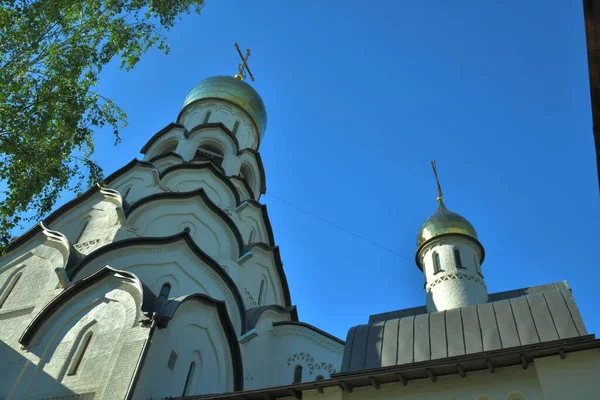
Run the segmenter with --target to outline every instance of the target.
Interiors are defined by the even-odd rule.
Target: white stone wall
[[[449,235],[432,240],[420,253],[420,263],[423,267],[425,279],[426,305],[428,312],[440,311],[475,304],[487,303],[488,295],[479,261],[482,255],[477,245],[468,238],[457,235]],[[437,252],[439,256],[441,270],[437,272],[434,263],[434,256]],[[462,268],[457,265],[454,253],[455,248],[459,251]]]
[[[339,370],[343,347],[340,343],[304,326],[273,326],[274,322],[290,321],[290,315],[266,311],[253,332],[244,332],[243,322],[246,309],[264,305],[290,306],[277,249],[273,247],[269,222],[263,209],[251,199],[258,199],[263,185],[259,168],[260,158],[255,152],[259,144],[258,132],[246,113],[227,103],[211,100],[188,107],[179,120],[185,127],[172,126],[148,148],[143,162],[134,161],[112,176],[106,188],[96,188],[83,198],[68,205],[35,235],[0,259],[0,398],[39,398],[74,394],[93,394],[95,399],[117,399],[125,396],[150,331],[149,324],[140,325],[140,293],[133,290],[134,285],[112,278],[95,285],[78,294],[51,317],[29,348],[21,349],[18,340],[28,325],[44,307],[65,290],[107,266],[134,274],[157,296],[165,282],[171,285],[169,298],[199,293],[224,301],[227,313],[241,347],[246,388],[282,385],[292,382],[294,362],[306,362],[303,381]],[[234,390],[231,348],[215,309],[192,302],[181,307],[166,329],[156,328],[140,378],[134,398],[180,395],[191,360],[195,360],[197,368],[188,394],[201,394]],[[225,156],[220,168],[200,159],[190,163],[198,147],[207,143],[217,146]],[[77,375],[68,374],[70,366],[90,331],[92,338]],[[195,128],[202,123],[206,111],[212,112],[209,122],[222,122],[230,131],[239,120],[235,141],[219,127]],[[173,371],[167,365],[171,349],[179,355]],[[137,238],[173,238],[167,242],[140,242]],[[174,192],[195,194],[175,197],[167,195]],[[135,204],[149,196],[159,195],[143,203]],[[171,152],[181,155],[159,156]]]

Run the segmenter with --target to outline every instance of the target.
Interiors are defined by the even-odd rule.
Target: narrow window
[[[66,375],[76,375],[84,356],[93,335],[93,332],[88,332],[84,337],[80,344],[70,367]]]
[[[462,264],[462,262],[459,249],[455,248],[454,247],[453,254],[454,252],[454,257],[456,268],[464,268]]]
[[[123,192],[122,199],[124,200],[126,199],[131,189],[131,187],[129,187]]]
[[[248,241],[249,245],[251,242],[252,244],[254,239],[255,233],[254,228],[253,230],[251,230]]]
[[[298,365],[297,365],[294,370],[294,378],[293,383],[300,383],[302,379],[302,370],[303,370],[302,366]]]
[[[85,231],[90,221],[88,219],[84,224],[79,233],[74,241],[74,243],[78,243],[81,239],[82,238]]]
[[[208,123],[211,116],[211,111],[207,111],[205,115],[205,117],[203,123]]]
[[[193,375],[195,371],[195,367],[196,365],[194,361],[193,360],[190,364],[183,391],[182,396],[186,396],[188,393],[189,388]]]
[[[265,286],[265,281],[263,278],[261,281],[259,292],[258,301],[258,305],[260,306],[264,304]]]
[[[232,131],[232,133],[235,135],[236,134],[240,124],[239,121],[236,121],[234,124]]]
[[[323,375],[317,375],[315,380],[324,380],[324,379]]]
[[[255,184],[254,180],[254,176],[252,171],[248,165],[247,164],[243,164],[240,170],[240,172],[241,176],[245,179],[251,189],[254,190],[254,184]]]
[[[18,272],[11,280],[5,290],[0,296],[0,308],[2,308],[8,298],[9,297],[20,278],[21,278],[22,274],[21,272]]]
[[[166,283],[162,285],[158,299],[160,301],[166,300],[168,297],[171,289],[171,285],[168,283]]]
[[[441,266],[440,257],[438,253],[436,252],[434,252],[432,257],[433,257],[434,270],[434,274],[436,274],[442,271]]]
[[[178,357],[177,353],[173,350],[172,350],[169,357],[167,365],[170,370],[173,371]]]
[[[474,263],[477,273],[482,276],[480,265],[476,255],[474,255],[473,260],[474,258]]]

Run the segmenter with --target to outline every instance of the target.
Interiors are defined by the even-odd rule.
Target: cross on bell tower
[[[246,49],[246,54],[245,56],[243,55],[237,42],[234,44],[239,55],[242,60],[242,63],[239,63],[238,66],[239,69],[237,75],[236,73],[235,78],[242,80],[246,79],[246,70],[252,81],[256,80],[255,79],[249,68],[247,64],[248,59],[250,55],[250,49]]]

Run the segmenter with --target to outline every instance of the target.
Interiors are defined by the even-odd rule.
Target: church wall
[[[216,393],[234,390],[234,371],[232,359],[232,353],[219,317],[217,310],[213,307],[191,300],[183,303],[178,309],[174,317],[164,329],[155,328],[150,348],[143,366],[143,371],[134,393],[134,399],[143,399],[182,395],[191,364],[195,363],[189,380],[187,395]]]
[[[353,389],[352,393],[343,392],[338,388],[325,390],[323,394],[313,391],[305,391],[302,399],[327,400],[394,400],[398,399],[409,400],[545,400],[537,377],[536,368],[531,364],[525,371],[519,366],[497,368],[492,375],[487,371],[469,372],[465,378],[455,375],[438,377],[437,381],[433,383],[430,379],[414,380],[408,381],[408,385],[404,386],[399,382],[382,384],[379,391],[372,386],[358,387]],[[561,399],[578,399],[580,397],[562,397]]]
[[[3,355],[0,390],[0,398],[44,398],[73,394],[94,393],[94,398],[124,398],[149,329],[138,326],[139,315],[138,310],[141,297],[137,288],[132,284],[110,277],[78,294],[57,310],[35,335],[31,344],[23,350],[15,340],[2,340],[20,357],[12,363],[6,363]],[[19,337],[24,330],[17,326]],[[5,325],[2,331],[11,325]]]
[[[535,364],[545,400],[584,399],[589,399],[596,398],[600,393],[600,349],[594,349],[573,353],[567,353],[565,359],[561,359],[559,355],[555,356],[536,359]]]

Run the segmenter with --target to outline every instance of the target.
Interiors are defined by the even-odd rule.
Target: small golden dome
[[[417,245],[420,246],[427,241],[436,236],[447,234],[460,234],[468,236],[478,240],[478,236],[476,231],[470,222],[459,214],[449,211],[445,206],[442,198],[438,198],[438,208],[436,212],[425,221],[420,230],[418,236]]]

